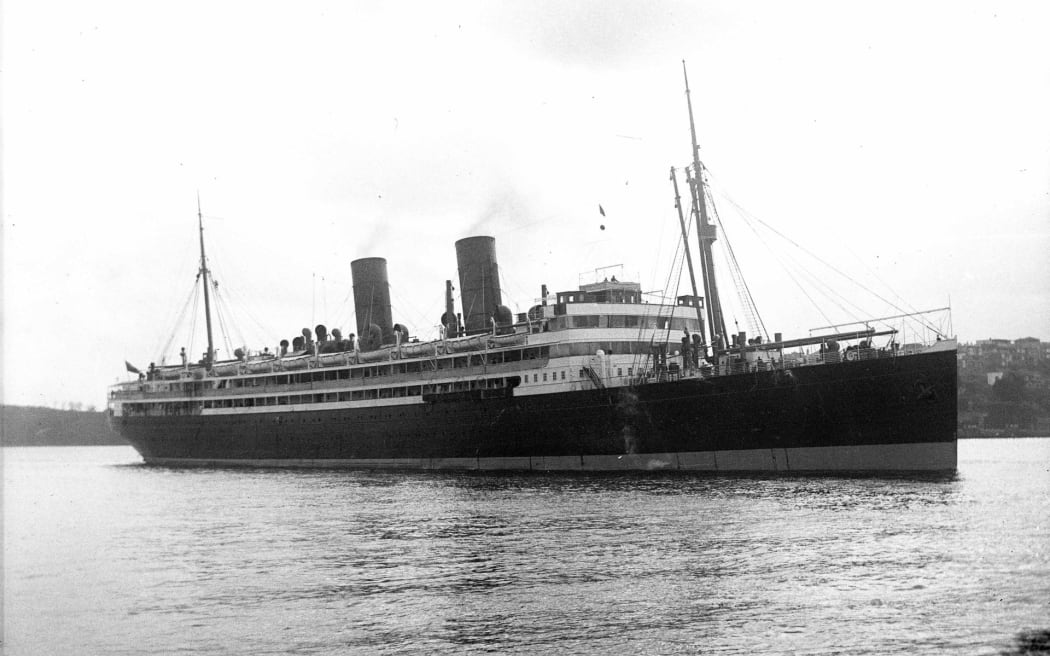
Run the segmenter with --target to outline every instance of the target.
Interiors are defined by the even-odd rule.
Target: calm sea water
[[[4,449],[4,624],[7,654],[242,654],[699,653],[994,653],[1008,648],[1020,631],[1050,628],[1050,439],[961,441],[958,477],[917,479],[439,474],[305,471],[172,470],[144,467],[129,447]]]

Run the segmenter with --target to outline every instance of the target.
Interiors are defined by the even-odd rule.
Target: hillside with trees
[[[126,441],[109,427],[105,413],[91,410],[67,410],[39,407],[5,406],[0,417],[0,442],[5,446],[62,446],[85,445],[127,445]]]

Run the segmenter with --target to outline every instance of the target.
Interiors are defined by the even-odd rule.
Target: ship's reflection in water
[[[12,653],[262,653],[777,653],[992,653],[1010,650],[1020,632],[1046,629],[1046,599],[1050,598],[1049,440],[960,443],[960,474],[952,477],[698,477],[667,475],[543,475],[237,470],[171,470],[110,464],[126,457],[121,450],[39,450],[9,455],[7,645]]]

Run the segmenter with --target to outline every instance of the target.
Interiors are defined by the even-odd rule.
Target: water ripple
[[[826,477],[488,474],[238,470],[166,470],[135,465],[134,454],[122,449],[6,450],[5,547],[7,653],[379,654],[690,653],[995,653],[1009,649],[1021,632],[1046,628],[1050,607],[1050,481],[1045,474],[1050,440],[961,443],[960,474],[948,477]]]

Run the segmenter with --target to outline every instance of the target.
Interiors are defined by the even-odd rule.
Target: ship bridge
[[[579,289],[558,292],[555,296],[556,303],[542,308],[547,330],[552,331],[580,328],[670,329],[679,332],[685,331],[697,332],[701,329],[696,308],[703,308],[703,297],[688,295],[677,296],[675,303],[650,303],[643,300],[643,292],[639,283],[618,281],[615,277],[599,282],[580,285]]]
[[[619,303],[641,303],[642,290],[640,284],[632,282],[618,282],[614,276],[611,281],[607,280],[590,284],[582,284],[578,290],[557,293],[558,304],[574,302]]]

